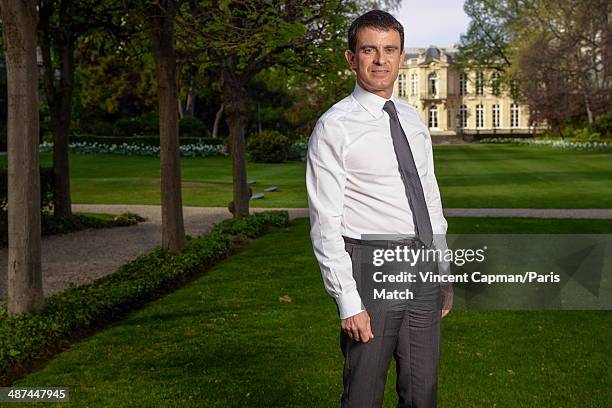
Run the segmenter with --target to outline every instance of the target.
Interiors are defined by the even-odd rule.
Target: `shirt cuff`
[[[339,309],[340,319],[345,319],[359,313],[365,309],[363,305],[359,294],[357,290],[339,296],[336,300]]]

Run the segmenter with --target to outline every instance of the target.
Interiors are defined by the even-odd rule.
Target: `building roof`
[[[438,47],[433,44],[426,48],[405,48],[405,62],[407,63],[413,59],[417,59],[417,64],[428,64],[432,61],[442,61],[452,63],[454,55],[456,54],[457,50],[456,46],[448,47]]]

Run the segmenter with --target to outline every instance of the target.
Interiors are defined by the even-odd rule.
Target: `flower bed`
[[[585,141],[583,142],[575,141],[544,139],[526,138],[484,138],[479,141],[479,143],[510,144],[537,145],[550,146],[555,148],[585,150],[593,150],[612,151],[612,143],[597,141]]]
[[[94,142],[78,142],[76,143],[70,143],[69,147],[72,152],[79,154],[110,154],[125,155],[150,156],[159,157],[160,147],[141,144],[130,144],[126,143],[118,144],[105,144]],[[223,155],[228,155],[224,145],[194,144],[180,145],[180,154],[184,157],[205,157]],[[45,142],[40,145],[39,152],[50,152],[53,148],[53,143]]]

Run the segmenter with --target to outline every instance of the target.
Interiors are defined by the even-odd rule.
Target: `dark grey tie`
[[[427,245],[431,246],[433,235],[432,227],[422,186],[408,140],[401,126],[395,106],[393,102],[389,100],[384,105],[383,110],[389,114],[390,118],[390,126],[392,139],[400,173],[404,184],[406,193],[412,213],[417,236]]]

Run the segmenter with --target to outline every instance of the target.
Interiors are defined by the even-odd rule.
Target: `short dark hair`
[[[381,10],[372,10],[356,18],[351,25],[348,32],[348,44],[349,48],[352,52],[356,52],[357,35],[360,29],[367,27],[377,28],[385,31],[391,29],[395,30],[400,34],[401,50],[402,53],[404,46],[404,29],[400,22],[394,18],[391,14]]]

